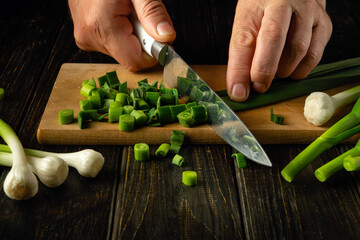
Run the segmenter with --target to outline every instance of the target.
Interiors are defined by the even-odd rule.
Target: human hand
[[[74,25],[74,35],[77,46],[81,49],[89,51],[98,51],[113,57],[118,62],[130,71],[136,71],[157,65],[157,61],[143,51],[139,41],[133,33],[133,27],[128,18],[132,11],[136,11],[139,19],[147,33],[160,42],[170,42],[174,41],[176,34],[169,16],[161,0],[70,0],[68,1]]]
[[[243,101],[247,99],[251,88],[258,92],[265,92],[269,87],[274,76],[281,77],[290,77],[294,79],[300,79],[306,77],[309,73],[319,62],[321,58],[325,47],[330,38],[332,31],[332,24],[330,19],[325,10],[325,0],[239,0],[237,5],[229,51],[229,56],[227,72],[227,87],[229,96],[236,101]]]

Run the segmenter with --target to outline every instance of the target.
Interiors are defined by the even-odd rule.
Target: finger
[[[276,73],[282,51],[284,47],[287,34],[290,23],[292,11],[289,5],[272,4],[265,8],[260,30],[257,40],[257,44],[253,59],[250,75],[251,75],[252,87],[255,91],[264,92],[268,89],[275,74]]]
[[[156,60],[144,52],[137,37],[133,33],[133,29],[132,25],[129,20],[126,16],[117,16],[113,21],[117,23],[112,25],[106,38],[105,47],[112,57],[122,65],[129,71],[136,71],[154,66],[158,63]]]
[[[146,32],[156,40],[160,42],[173,42],[176,36],[176,32],[175,31],[171,20],[164,5],[161,0],[132,0],[135,10],[138,16],[139,20],[142,24]]]
[[[290,76],[294,79],[301,79],[306,77],[311,71],[320,61],[326,45],[329,40],[331,36],[332,30],[332,24],[330,19],[324,11],[324,17],[317,23],[313,29],[313,32],[310,45],[308,50],[305,56],[301,61],[294,71]]]
[[[307,13],[306,17],[297,13],[293,13],[292,19],[283,52],[281,56],[276,75],[281,78],[288,77],[295,69],[306,54],[310,45],[312,35],[313,21],[314,23],[313,14]]]
[[[255,8],[250,9],[240,5],[240,0],[237,6],[233,25],[232,34],[229,47],[229,56],[227,70],[227,86],[228,94],[233,101],[238,101],[240,102],[246,100],[249,94],[250,88],[250,74],[251,64],[255,48],[258,31],[261,20],[261,16],[257,14],[263,10]]]

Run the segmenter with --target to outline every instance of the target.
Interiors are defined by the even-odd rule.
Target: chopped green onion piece
[[[89,101],[93,109],[97,109],[101,107],[101,98],[99,94],[94,94],[92,95],[87,97],[87,98]]]
[[[356,157],[351,156],[347,156],[344,160],[343,164],[344,168],[348,171],[359,171],[360,169],[360,156],[354,156]]]
[[[124,93],[128,94],[129,92],[127,86],[127,81],[125,81],[125,82],[120,84],[119,87],[119,91],[120,93]]]
[[[160,99],[160,106],[172,105],[176,102],[175,101],[174,99],[175,99],[173,94],[163,93],[165,94],[161,94]]]
[[[139,99],[135,99],[136,102],[135,107],[136,109],[145,110],[150,109],[150,107],[146,101],[144,99],[140,98]]]
[[[121,102],[116,101],[112,101],[109,106],[109,108],[116,107],[123,107],[123,104],[119,103]]]
[[[92,91],[93,91],[97,88],[89,84],[85,84],[81,87],[80,94],[83,96],[87,98],[87,97],[91,95]]]
[[[146,77],[145,79],[138,81],[138,85],[139,87],[143,84],[141,83],[146,83],[147,85],[148,81]]]
[[[101,102],[105,101],[103,100],[107,98],[107,94],[104,89],[100,88],[96,88],[98,89],[94,89],[94,91],[92,91],[91,95],[98,94],[100,96]]]
[[[157,102],[159,97],[159,93],[157,92],[146,92],[145,94],[145,98],[150,107],[156,107]]]
[[[126,93],[120,92],[116,94],[115,101],[117,101],[121,103],[123,107],[124,106],[129,104],[129,102],[130,96]]]
[[[65,110],[60,110],[58,113],[59,123],[62,124],[69,124],[73,122],[74,120],[74,111],[71,109],[63,109]]]
[[[189,186],[193,186],[197,185],[197,173],[194,171],[184,171],[182,174],[182,181],[185,185]]]
[[[80,109],[81,110],[88,110],[92,109],[92,107],[89,101],[90,100],[81,100],[79,101]]]
[[[110,87],[114,89],[120,85],[120,82],[117,75],[116,71],[112,71],[107,73],[106,72],[107,81]]]
[[[121,107],[110,107],[109,109],[108,122],[117,122],[119,121],[119,117],[121,116],[123,112],[123,108]]]
[[[186,111],[186,105],[184,104],[180,104],[178,105],[173,105],[169,106],[170,108],[172,120],[174,122],[178,120],[177,115],[182,112],[185,111]]]
[[[180,126],[181,125],[185,127],[190,127],[194,125],[195,123],[195,122],[191,113],[187,111],[182,111],[184,112],[179,113],[177,116]]]
[[[99,86],[102,87],[107,81],[107,77],[108,76],[104,75],[98,78],[98,80]]]
[[[184,96],[190,95],[189,94],[189,92],[192,87],[194,83],[195,82],[187,78],[181,77],[177,77],[177,86],[179,95]]]
[[[96,88],[96,83],[93,77],[92,79],[86,80],[83,82],[82,81],[82,86],[85,86],[83,85],[88,84]]]
[[[170,152],[177,154],[178,154],[184,141],[185,136],[185,132],[183,131],[177,130],[173,130],[172,133],[171,140],[170,138],[171,143],[170,148]]]
[[[192,88],[190,93],[189,96],[188,102],[197,102],[201,100],[202,100],[203,96],[203,91],[200,90],[197,86],[193,86],[193,88]]]
[[[0,88],[0,101],[4,99],[4,89],[2,88]]]
[[[164,144],[161,144],[157,150],[156,149],[155,155],[161,157],[165,157],[169,151],[170,149],[170,144],[166,143],[162,143]]]
[[[136,161],[146,161],[150,159],[150,154],[149,145],[145,143],[138,143],[134,145],[134,157]]]
[[[194,120],[195,124],[201,124],[206,122],[207,118],[207,113],[206,108],[202,105],[191,106],[191,113]]]
[[[233,158],[234,156],[237,162],[238,168],[245,168],[247,165],[245,157],[242,153],[236,153],[232,154],[232,156]]]
[[[158,107],[158,115],[159,119],[162,124],[165,123],[171,123],[172,121],[171,111],[169,106],[160,106],[162,107]]]
[[[176,154],[173,158],[172,160],[172,164],[176,165],[180,167],[182,166],[184,162],[184,158],[180,155]]]
[[[110,108],[111,106],[111,104],[115,101],[112,99],[104,99],[103,108]]]
[[[135,120],[135,119],[132,115],[126,114],[124,114],[120,116],[119,121],[119,128],[121,131],[125,131],[129,132],[134,130]]]
[[[192,106],[196,106],[198,104],[195,102],[189,102],[191,103],[187,103],[186,106],[187,110],[189,110],[190,111]]]
[[[143,112],[145,111],[139,110],[134,110],[129,114],[135,118],[135,125],[136,127],[140,127],[144,125],[145,125],[145,124],[147,120],[147,115]]]
[[[123,113],[126,114],[130,114],[134,109],[135,108],[131,105],[125,105],[127,106],[123,106]]]
[[[271,107],[270,110],[270,120],[275,123],[279,125],[282,125],[284,120],[284,117],[273,113],[273,107]]]
[[[157,110],[156,112],[155,108],[153,108],[149,110],[147,114],[147,120],[146,125],[150,125],[155,126],[154,124],[159,124],[157,123],[161,124],[160,123],[157,117]]]
[[[174,104],[177,105],[178,105],[178,100],[179,96],[178,91],[176,88],[173,88],[172,91],[174,98],[173,96],[174,100]]]

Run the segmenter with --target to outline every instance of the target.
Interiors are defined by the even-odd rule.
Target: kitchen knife
[[[209,125],[214,131],[230,145],[238,151],[245,155],[249,159],[266,166],[272,166],[271,162],[261,146],[245,125],[233,111],[217,95],[185,61],[174,51],[172,47],[167,44],[157,42],[145,31],[135,13],[131,13],[130,19],[133,25],[135,34],[138,38],[145,52],[157,59],[160,64],[164,66],[163,78],[166,85],[170,88],[177,88],[182,99],[186,102],[191,98],[205,105],[208,109]],[[184,89],[180,81],[178,86],[178,81],[179,77],[183,79],[189,88]]]

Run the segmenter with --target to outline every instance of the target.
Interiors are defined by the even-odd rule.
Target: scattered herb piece
[[[164,144],[161,144],[157,150],[156,149],[155,155],[161,157],[165,157],[169,151],[170,149],[170,144],[166,143],[162,143]]]
[[[145,161],[149,160],[150,156],[150,154],[149,145],[145,143],[138,143],[134,145],[134,157],[136,161]]]
[[[193,186],[197,185],[197,173],[194,171],[183,171],[182,176],[182,181],[185,185],[189,186]]]
[[[2,88],[0,88],[0,101],[4,99],[4,94],[5,96],[4,92],[4,89]]]
[[[273,107],[271,107],[270,110],[270,120],[275,123],[279,125],[282,125],[284,120],[284,117],[273,113]]]
[[[71,109],[63,109],[65,110],[60,110],[58,113],[58,117],[60,125],[61,124],[69,124],[73,122],[74,120],[74,111]]]
[[[172,133],[171,140],[170,138],[171,143],[170,148],[170,152],[177,154],[178,154],[184,141],[185,133],[184,131],[177,130],[173,130]]]
[[[182,167],[182,166],[184,163],[184,158],[180,155],[176,154],[173,158],[172,160],[172,164],[176,165],[180,167]]]
[[[245,168],[247,165],[245,157],[242,153],[236,153],[232,154],[232,156],[233,158],[234,156],[237,162],[238,168]]]

